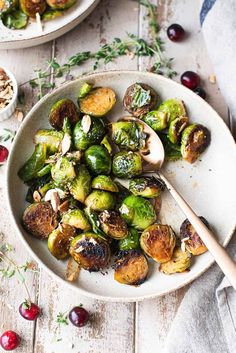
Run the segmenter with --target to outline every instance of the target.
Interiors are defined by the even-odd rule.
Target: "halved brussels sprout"
[[[88,207],[84,209],[84,211],[86,215],[89,220],[92,227],[93,232],[103,239],[106,240],[108,240],[106,235],[100,228],[100,223],[99,219],[98,214],[89,207]]]
[[[116,102],[116,97],[115,93],[111,88],[103,87],[98,87],[100,88],[95,88],[90,91],[84,98],[79,98],[78,102],[80,107],[81,112],[85,114],[91,115],[95,117],[101,117],[105,115],[112,109]]]
[[[51,204],[48,202],[41,202],[37,203],[34,203],[28,206],[25,210],[23,214],[23,224],[25,228],[29,233],[35,237],[40,239],[44,239],[48,238],[49,234],[56,228],[58,224],[57,219],[57,215],[53,210]]]
[[[34,202],[34,196],[33,198],[34,191],[36,191],[40,192],[41,189],[44,189],[45,185],[49,183],[51,179],[50,176],[51,175],[46,175],[42,177],[37,177],[27,182],[28,187],[29,186],[25,199],[27,202],[32,203]],[[54,188],[52,187],[51,187],[49,188]],[[41,192],[40,195],[42,195]]]
[[[187,218],[182,224],[180,228],[180,237],[183,242],[184,242],[186,250],[190,252],[191,254],[196,255],[200,255],[204,253],[208,250],[207,248]],[[201,221],[210,229],[210,227],[208,222],[205,218],[200,216]]]
[[[163,130],[167,128],[168,124],[168,114],[165,112],[157,111],[159,110],[153,110],[155,111],[151,111],[144,116],[142,118],[143,121],[148,125],[155,131],[158,132]]]
[[[31,156],[20,169],[18,173],[18,176],[25,182],[27,182],[37,176],[37,172],[44,166],[46,158],[46,155],[47,149],[45,144],[39,144],[35,146],[35,150]]]
[[[19,4],[20,8],[27,16],[35,18],[36,14],[36,13],[43,14],[43,13],[46,9],[46,4],[45,0],[19,0]]]
[[[16,9],[16,8],[18,4],[18,0],[0,0],[0,15],[5,14],[3,13],[7,13],[12,10]]]
[[[155,178],[154,176],[148,177],[150,176],[144,176],[146,177],[135,178],[130,180],[129,185],[129,189],[134,195],[149,198],[154,198],[158,196],[163,192],[165,188],[165,183],[159,178]]]
[[[110,258],[110,249],[108,243],[104,240],[95,234],[91,232],[87,232],[80,235],[74,238],[71,243],[70,250],[70,254],[74,259],[77,262],[86,270],[93,271],[98,271],[106,268],[109,262]]]
[[[109,174],[111,170],[111,158],[106,148],[100,145],[91,145],[85,152],[85,161],[87,165],[90,170],[94,175],[105,174]]]
[[[75,4],[77,0],[46,0],[46,1],[48,5],[49,6],[53,9],[61,10],[65,10],[69,8]]]
[[[143,83],[136,83],[127,88],[123,101],[124,106],[127,111],[132,115],[136,117],[140,117],[146,114],[156,106],[158,97],[156,93],[153,89],[153,88]]]
[[[160,264],[159,271],[164,273],[167,274],[180,273],[185,271],[188,270],[191,264],[191,254],[186,251],[182,251],[181,248],[175,248],[172,257],[169,261]]]
[[[87,169],[84,165],[79,165],[78,167],[78,171],[76,176],[73,180],[69,186],[69,189],[71,194],[74,198],[82,203],[84,203],[86,198],[89,194],[91,190],[91,177]]]
[[[121,178],[130,178],[138,175],[142,173],[142,159],[139,153],[138,152],[126,151],[123,151],[116,153],[113,158],[112,169],[113,174],[118,177]]]
[[[109,154],[112,154],[112,147],[109,141],[108,135],[105,135],[100,144],[102,145],[108,150]]]
[[[85,82],[80,89],[78,98],[81,99],[79,98],[84,98],[92,89],[93,88],[93,84],[92,84]]]
[[[68,225],[64,225],[62,224],[50,234],[48,238],[48,248],[52,255],[59,260],[62,260],[66,258],[69,254],[69,250],[70,244],[72,240],[76,235],[75,229]]]
[[[49,115],[49,121],[52,126],[53,127],[58,130],[62,130],[64,119],[67,117],[72,125],[76,124],[79,120],[79,112],[75,104],[69,99],[64,98],[60,100],[55,103],[54,104],[51,109]]]
[[[166,160],[175,161],[182,158],[181,149],[179,145],[175,144],[173,144],[165,134],[160,134],[159,136],[162,142],[165,152],[165,158]]]
[[[169,123],[176,119],[177,118],[183,116],[187,116],[187,114],[184,103],[182,100],[176,99],[169,99],[165,101],[158,107],[158,111],[160,112],[167,113]]]
[[[143,125],[134,121],[121,121],[110,124],[112,125],[112,141],[122,149],[130,150],[135,151],[142,149],[145,147],[145,143],[146,135],[143,130],[145,130],[144,129]]]
[[[90,146],[94,144],[100,143],[102,139],[105,134],[105,128],[104,123],[101,119],[87,116],[85,116],[82,120],[77,123],[73,131],[73,139],[75,148],[79,150],[85,150]],[[84,124],[85,118],[90,119],[89,122],[89,126]]]
[[[124,250],[139,249],[140,248],[140,244],[139,240],[140,236],[138,232],[135,228],[131,227],[129,227],[128,230],[128,234],[126,237],[126,238],[120,240],[119,243],[119,248],[120,250]]]
[[[119,189],[116,183],[112,180],[110,176],[102,175],[98,175],[100,176],[95,177],[92,182],[92,188],[94,189],[98,189],[113,192],[119,192]]]
[[[170,226],[158,224],[154,224],[145,229],[140,238],[140,244],[145,253],[152,258],[157,262],[162,263],[169,261],[171,259],[176,243],[176,237],[174,232]]]
[[[58,131],[46,129],[42,129],[44,130],[38,130],[34,137],[34,143],[37,144],[45,144],[47,148],[47,154],[51,155],[52,154],[56,153],[58,151],[59,147],[64,135],[62,131]]]
[[[39,177],[39,178],[51,173],[51,171],[52,165],[48,164],[46,165],[37,172],[36,176]]]
[[[59,10],[54,10],[50,9],[52,10],[47,10],[43,13],[42,18],[43,21],[49,21],[59,17],[63,16],[64,12]]]
[[[64,157],[60,157],[57,161],[56,164],[53,165],[51,171],[52,179],[58,184],[65,184],[71,182],[76,176],[75,169],[73,163],[74,162],[69,161],[68,158]]]
[[[142,198],[144,197],[131,195],[127,197],[126,197],[122,203],[121,207],[119,209],[121,215],[128,224],[138,229],[144,229],[151,225],[151,224],[155,222],[156,218],[155,210],[149,200]]]
[[[26,27],[28,22],[28,16],[23,12],[22,11],[13,9],[14,10],[7,11],[1,14],[1,12],[0,11],[2,23],[8,28],[11,29],[21,29]]]
[[[126,224],[119,213],[120,212],[114,211],[110,211],[104,210],[106,211],[101,212],[99,216],[100,223],[101,227],[105,234],[112,238],[117,239],[121,239],[125,238],[128,234],[128,229]]]
[[[148,263],[144,255],[138,250],[130,250],[126,251],[120,251],[117,257],[114,268],[115,268],[114,279],[119,282],[123,284],[132,285],[137,286],[142,284],[146,280],[148,272]]]
[[[115,205],[115,199],[114,194],[110,193],[110,192],[98,190],[94,190],[86,199],[85,201],[85,205],[95,211],[101,211],[114,209]]]
[[[64,213],[62,217],[62,223],[85,231],[86,231],[92,228],[91,227],[90,224],[83,211],[79,209],[75,209],[71,210],[68,210],[70,211]]]
[[[189,118],[187,117],[180,117],[171,121],[168,132],[168,137],[170,141],[174,144],[178,144],[180,142],[181,136],[182,133],[189,123]]]
[[[200,154],[204,152],[209,145],[211,140],[210,133],[208,129],[202,125],[198,124],[193,124],[191,125],[190,125],[184,130],[182,134],[181,145],[181,151],[183,158],[184,159],[190,163],[194,163],[200,155]]]

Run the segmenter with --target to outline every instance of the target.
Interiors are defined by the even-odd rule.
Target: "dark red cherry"
[[[196,87],[198,88],[194,89],[194,92],[202,98],[205,99],[206,97],[206,93],[204,89],[200,87]]]
[[[25,301],[20,305],[19,310],[20,314],[24,319],[32,321],[36,320],[40,314],[40,309],[36,304]]]
[[[184,37],[185,35],[185,31],[181,25],[177,24],[172,24],[167,28],[167,32],[168,38],[172,41],[177,42],[181,41]]]
[[[4,350],[9,351],[16,349],[19,345],[21,340],[19,335],[13,331],[9,330],[9,331],[4,332],[0,338],[0,342],[1,346]]]
[[[81,327],[85,326],[88,321],[89,317],[89,313],[83,308],[80,306],[76,306],[78,307],[74,307],[69,313],[69,319],[74,326]]]
[[[181,82],[182,84],[190,89],[194,90],[195,89],[199,86],[200,82],[200,78],[199,78],[198,74],[192,71],[185,71],[181,76]]]
[[[4,146],[2,145],[0,145],[0,163],[2,163],[6,161],[9,153],[8,149]]]

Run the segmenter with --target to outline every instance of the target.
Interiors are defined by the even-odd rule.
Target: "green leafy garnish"
[[[66,325],[68,325],[68,317],[67,312],[65,313],[59,312],[57,316],[56,322],[61,325],[61,324]]]

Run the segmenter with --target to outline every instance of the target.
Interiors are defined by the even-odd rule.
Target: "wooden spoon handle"
[[[166,185],[171,194],[181,209],[195,229],[198,234],[201,238],[204,243],[213,256],[220,267],[230,282],[236,291],[236,264],[223,247],[218,243],[213,234],[200,219],[191,208],[183,198],[174,188],[171,184],[162,173],[158,172],[159,175]]]

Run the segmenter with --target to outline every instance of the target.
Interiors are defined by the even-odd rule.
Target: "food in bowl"
[[[14,94],[13,86],[13,82],[12,81],[7,74],[4,69],[0,67],[0,111],[7,107],[13,98]]]

